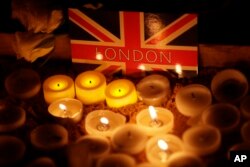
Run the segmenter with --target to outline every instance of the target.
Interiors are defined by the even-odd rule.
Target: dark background
[[[55,0],[66,8],[70,6],[73,7],[79,7],[85,4],[90,3],[97,6],[98,2],[102,4],[102,8],[97,10],[125,10],[134,11],[155,12],[178,13],[184,13],[189,12],[198,14],[198,42],[208,44],[218,44],[241,45],[250,45],[250,6],[246,0]],[[10,19],[11,13],[11,0],[0,0],[0,32],[12,33],[22,28],[18,22]]]

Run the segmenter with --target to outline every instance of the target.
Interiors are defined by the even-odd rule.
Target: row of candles
[[[204,156],[213,153],[220,147],[221,141],[221,133],[230,131],[238,125],[240,117],[238,109],[233,105],[225,102],[234,102],[245,97],[248,90],[248,83],[243,74],[236,70],[225,70],[215,76],[212,82],[212,92],[216,99],[222,103],[211,105],[212,101],[212,95],[210,91],[206,86],[199,84],[194,84],[188,85],[179,90],[175,98],[177,110],[182,114],[191,118],[189,123],[194,126],[186,130],[181,139],[171,133],[174,125],[174,116],[170,110],[158,106],[171,94],[170,81],[165,76],[153,74],[142,79],[136,86],[130,81],[126,79],[118,79],[111,82],[107,85],[105,77],[100,73],[96,71],[89,71],[81,73],[76,77],[75,82],[69,77],[65,75],[58,75],[52,76],[46,79],[43,84],[43,91],[45,100],[49,106],[48,110],[51,115],[61,119],[69,119],[76,123],[82,119],[83,106],[97,103],[106,100],[107,105],[112,108],[117,108],[136,103],[138,99],[149,105],[149,108],[139,111],[136,117],[136,124],[126,123],[126,118],[122,114],[107,110],[95,110],[87,114],[84,121],[84,125],[87,135],[81,138],[77,143],[76,149],[72,148],[73,152],[83,144],[85,140],[93,139],[93,142],[101,140],[108,145],[104,149],[97,158],[110,156],[110,148],[125,154],[124,155],[124,164],[129,162],[130,166],[135,166],[135,161],[128,156],[137,154],[144,150],[149,163],[144,166],[154,164],[158,166],[170,163],[175,159],[175,163],[186,158],[188,163],[196,163],[203,166],[200,156]],[[48,131],[50,128],[56,136],[61,136],[61,143],[57,141],[49,145],[42,145],[38,141],[43,139],[34,132],[31,136],[33,145],[41,149],[50,149],[67,143],[67,131],[62,126],[56,125],[46,125],[33,130],[36,131]],[[222,90],[221,85],[225,84],[230,80],[229,86],[233,80],[238,82],[233,82],[235,88],[244,87],[240,93],[236,92],[235,96],[229,98]],[[32,86],[30,90],[18,95],[18,97],[27,98],[36,94],[39,86]],[[249,116],[248,103],[250,98],[246,98],[241,104],[241,110],[245,116]],[[242,128],[242,134],[244,141],[249,142],[248,128],[250,123],[246,122]],[[9,93],[15,96],[15,91],[11,90],[11,76],[5,82],[6,88]],[[229,122],[221,123],[226,115],[231,115]],[[25,70],[25,74],[34,74],[34,78],[38,78],[35,73]],[[11,130],[21,126],[20,120],[18,125],[3,131]],[[17,76],[22,77],[23,75],[14,75],[16,80]],[[105,159],[99,162],[104,163]],[[123,159],[119,157],[119,162]],[[107,138],[111,141],[106,142]]]

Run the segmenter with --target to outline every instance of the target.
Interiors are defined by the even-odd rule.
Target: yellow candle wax
[[[108,84],[108,85],[105,92],[106,96],[106,101],[108,106],[111,107],[117,108],[122,107],[127,105],[136,103],[137,101],[137,95],[136,91],[135,86],[132,82],[126,79],[117,79],[119,80],[115,80]]]
[[[100,102],[105,101],[105,95],[106,83],[106,79],[104,75],[100,72],[96,71],[86,71],[82,73],[81,73],[77,76],[75,80],[76,96],[83,104],[87,105],[94,104]]]
[[[45,100],[48,104],[52,103],[52,102],[62,98],[73,98],[75,97],[75,93],[74,82],[72,78],[66,75],[55,75],[46,79],[43,84],[43,91]]]

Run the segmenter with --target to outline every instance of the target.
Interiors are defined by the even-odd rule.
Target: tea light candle
[[[23,157],[25,153],[26,147],[24,143],[20,139],[13,136],[5,135],[1,135],[0,138],[0,154],[1,152],[0,161],[0,166],[18,166],[17,164]]]
[[[221,132],[222,133],[228,133],[232,131],[239,125],[240,121],[240,113],[239,109],[235,106],[231,104],[227,103],[217,103],[215,104],[210,106],[203,112],[201,117],[202,123],[211,125],[217,127]]]
[[[105,91],[106,98],[106,102],[109,107],[119,108],[127,105],[136,103],[137,101],[138,100],[136,91],[135,86],[130,80],[124,79],[118,79],[109,83]]]
[[[87,166],[94,163],[97,160],[109,154],[111,149],[110,144],[110,142],[108,138],[103,136],[95,135],[86,135],[81,137],[77,140],[77,141],[69,146],[67,151],[68,155],[69,166],[74,167],[80,167]]]
[[[248,91],[248,81],[246,77],[241,71],[233,69],[226,69],[217,73],[213,78],[211,82],[211,90],[216,100],[220,102],[236,103],[240,101],[246,95]]]
[[[205,167],[205,165],[201,158],[198,156],[190,152],[182,151],[174,153],[170,156],[167,163],[167,167],[189,167],[187,166],[194,167]]]
[[[97,167],[113,167],[117,166],[128,167],[134,167],[136,165],[136,161],[130,156],[126,154],[120,153],[113,153],[101,158],[97,163]]]
[[[16,106],[11,106],[6,103],[8,102],[0,101],[0,132],[9,132],[17,129],[21,127],[25,124],[26,118],[26,113],[24,109],[20,107]]]
[[[146,77],[139,81],[139,82],[136,86],[136,88],[139,100],[143,101],[144,103],[148,105],[159,106],[165,101],[168,99],[171,93],[170,83],[167,77],[157,74],[153,74]]]
[[[114,132],[111,138],[111,142],[114,149],[115,150],[119,152],[122,152],[130,154],[137,154],[144,150],[144,148],[146,144],[147,139],[148,139],[144,132],[135,124],[125,124],[125,125],[118,127]]]
[[[43,84],[43,91],[45,100],[48,104],[52,103],[52,102],[62,98],[74,98],[75,96],[75,91],[74,82],[72,78],[66,75],[53,75],[55,76],[51,76],[46,79]]]
[[[250,143],[250,120],[246,122],[242,125],[241,130],[241,136],[244,142],[246,142]]]
[[[147,162],[142,162],[144,163],[137,164],[136,167],[160,167],[156,164],[154,164]]]
[[[71,120],[76,123],[80,121],[82,117],[83,107],[83,106],[80,100],[69,98],[62,98],[64,99],[60,99],[53,102],[49,105],[48,110],[50,114],[60,120],[63,119],[67,119]]]
[[[205,110],[212,102],[212,96],[210,91],[206,86],[199,84],[192,84],[185,86],[178,91],[175,98],[176,106],[179,112],[184,115],[187,116],[191,117],[195,117],[201,114],[201,112]]]
[[[81,73],[76,77],[75,82],[76,95],[77,99],[81,100],[83,104],[88,105],[98,103],[104,101],[105,101],[105,95],[106,83],[106,79],[104,75],[100,72],[96,71],[86,71]]]
[[[87,114],[86,118],[85,119],[85,129],[88,134],[101,135],[109,137],[111,137],[114,130],[118,127],[126,123],[126,117],[118,113],[115,113],[111,111],[107,110],[96,110]]]
[[[147,160],[151,163],[156,164],[159,166],[161,166],[167,164],[167,161],[170,156],[176,152],[181,151],[184,149],[182,140],[178,137],[174,135],[170,134],[163,134],[155,136],[154,136],[150,138],[147,142],[145,151]]]
[[[250,97],[248,94],[247,96],[243,98],[244,99],[240,102],[240,106],[239,107],[242,114],[243,118],[248,119],[250,119]]]
[[[214,127],[210,125],[196,125],[198,126],[194,126],[188,129],[184,132],[182,137],[185,147],[186,150],[194,153],[200,156],[203,156],[216,152],[219,147],[220,147],[221,141],[221,134],[218,128]]]
[[[58,124],[42,124],[44,125],[40,125],[31,131],[30,136],[30,140],[32,145],[36,148],[40,150],[46,151],[50,151],[58,149],[63,147],[67,145],[68,143],[68,133],[66,129],[62,126]]]
[[[148,109],[144,109],[139,112],[136,117],[136,123],[148,136],[152,136],[158,134],[170,132],[172,131],[174,124],[174,117],[171,111],[161,107],[157,107],[149,106],[149,108]]]
[[[11,73],[5,80],[5,87],[8,94],[16,98],[23,99],[28,99],[33,97],[37,95],[39,92],[41,88],[41,83],[39,74],[35,71],[31,69],[21,68],[23,69],[19,69]]]

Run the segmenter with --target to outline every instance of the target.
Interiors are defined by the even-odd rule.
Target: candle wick
[[[130,131],[129,132],[128,130],[127,135],[129,138],[130,140],[132,137],[132,135]]]
[[[119,92],[121,92],[121,89],[118,89]]]
[[[156,117],[156,119],[154,119],[150,122],[150,126],[155,127],[160,127],[164,124],[163,123],[160,119],[159,121]]]
[[[92,82],[90,79],[89,83],[91,84]]]
[[[60,85],[58,82],[57,86],[59,87]]]

